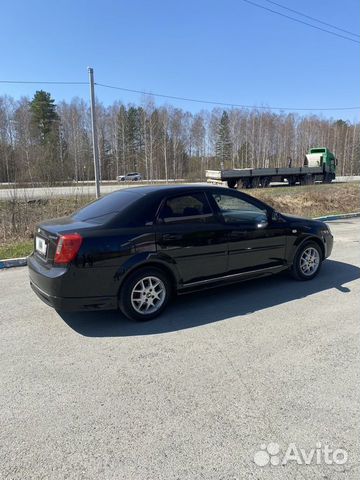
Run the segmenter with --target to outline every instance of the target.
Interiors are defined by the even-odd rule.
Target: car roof
[[[128,187],[117,190],[117,192],[122,191],[130,191],[138,194],[143,196],[144,195],[155,193],[169,194],[176,193],[188,192],[196,190],[196,191],[205,189],[210,190],[217,190],[223,188],[228,190],[228,188],[219,186],[211,185],[203,183],[192,184],[170,185],[156,185],[140,186],[136,186]]]

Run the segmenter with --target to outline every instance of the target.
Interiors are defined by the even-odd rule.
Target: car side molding
[[[246,276],[247,275],[252,276],[252,275],[272,270],[284,269],[288,267],[284,265],[277,265],[279,266],[274,266],[243,272],[216,277],[209,279],[202,280],[188,283],[182,285],[184,288],[203,285],[220,281],[228,279],[235,279],[238,277]]]

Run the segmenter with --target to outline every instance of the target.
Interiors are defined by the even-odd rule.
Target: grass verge
[[[32,252],[34,243],[32,239],[27,241],[17,242],[12,244],[4,245],[0,246],[0,259],[3,259],[25,257],[29,255]]]
[[[249,194],[267,203],[280,212],[312,218],[321,216],[355,212],[360,210],[359,199],[360,185],[357,183],[346,183],[342,184],[331,184],[327,185],[319,184],[308,186],[284,187],[276,187],[265,189],[260,189],[245,191]]]
[[[26,256],[31,253],[33,246],[33,238],[35,229],[37,224],[46,219],[55,218],[69,215],[94,199],[90,197],[82,195],[63,198],[55,197],[47,199],[26,201],[26,200],[14,198],[10,200],[0,200],[0,259]]]

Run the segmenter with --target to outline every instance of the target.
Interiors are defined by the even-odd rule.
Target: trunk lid
[[[38,261],[45,266],[52,267],[56,251],[58,241],[60,236],[67,233],[77,233],[84,234],[87,229],[95,229],[100,226],[89,222],[76,220],[71,217],[62,217],[60,218],[44,221],[36,227],[34,237],[34,255]]]

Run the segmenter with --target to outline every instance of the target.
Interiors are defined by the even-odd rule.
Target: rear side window
[[[201,222],[205,222],[210,217],[212,217],[212,212],[207,199],[204,193],[192,193],[194,194],[181,195],[168,198],[163,205],[159,214],[159,218],[165,223],[184,223],[196,221]]]
[[[119,227],[125,227],[134,228],[141,227],[150,226],[154,224],[157,211],[161,200],[160,200],[158,196],[146,195],[137,201],[133,208],[132,204],[126,209],[117,217],[116,222],[114,222],[114,226]]]
[[[81,209],[72,216],[75,220],[86,221],[93,221],[97,223],[105,223],[113,219],[114,217],[127,208],[133,203],[139,200],[139,195],[133,192],[127,191],[120,191],[105,196]]]

